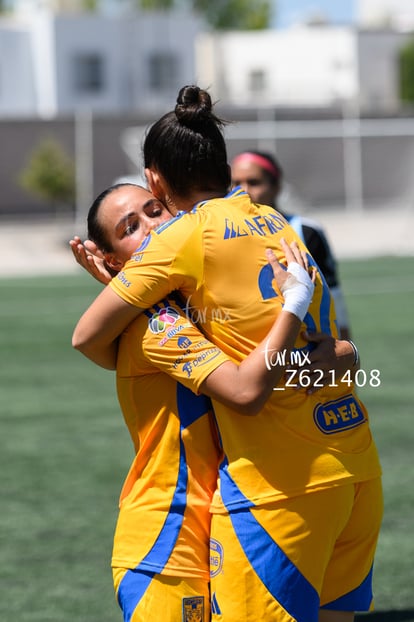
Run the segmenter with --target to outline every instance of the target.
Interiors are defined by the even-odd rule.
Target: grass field
[[[0,621],[5,622],[115,622],[121,618],[113,593],[109,563],[119,490],[132,458],[132,446],[123,425],[115,397],[113,375],[92,365],[70,346],[71,333],[76,320],[99,288],[84,274],[74,276],[0,280],[1,347],[2,359],[0,382],[1,426],[0,472],[2,499],[0,518]],[[368,374],[373,369],[380,369],[381,386],[377,388],[361,387],[360,393],[368,406],[384,469],[385,514],[375,571],[376,613],[360,618],[385,622],[414,622],[414,483],[413,358],[414,258],[381,258],[371,260],[342,262],[340,267],[353,327],[353,336],[361,351],[362,367]]]

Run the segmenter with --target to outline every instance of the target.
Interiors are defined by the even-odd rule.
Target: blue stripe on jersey
[[[250,512],[249,507],[253,507],[254,503],[248,500],[241,492],[227,470],[228,461],[226,457],[220,466],[220,489],[223,502],[229,513],[235,533],[243,550],[255,572],[276,601],[280,603],[291,616],[298,622],[318,622],[319,596],[317,592],[253,516]],[[238,510],[230,509],[233,499],[244,507]]]
[[[253,507],[255,504],[242,493],[228,471],[228,460],[226,455],[219,467],[220,485],[220,491],[223,503],[228,511],[231,512],[232,506],[236,505],[237,509],[244,508]]]
[[[208,412],[212,407],[210,399],[203,395],[196,395],[189,389],[183,385],[177,382],[177,390],[176,395],[179,417],[182,428],[186,428]]]
[[[272,596],[288,613],[294,619],[298,622],[318,622],[319,598],[317,591],[305,578],[253,516],[249,510],[245,511],[231,512],[230,515],[234,530],[246,556],[254,570]]]
[[[279,297],[272,285],[274,279],[274,275],[272,267],[270,264],[266,264],[260,271],[258,281],[258,286],[263,300],[267,300],[269,299]],[[284,266],[281,267],[286,270]]]
[[[308,253],[307,255],[309,266],[314,266],[318,271],[322,281],[323,285],[323,289],[321,301],[320,306],[320,331],[331,335],[330,321],[329,316],[331,301],[330,291],[324,276],[322,272],[319,268],[312,256]],[[306,323],[306,315],[304,322]]]
[[[221,610],[218,603],[217,598],[215,593],[213,593],[211,597],[211,612],[212,614],[217,616],[222,614]]]
[[[227,194],[225,198],[227,199],[229,198],[233,198],[237,196],[243,196],[247,194],[246,191],[241,188],[241,186],[236,186]]]
[[[320,608],[323,609],[341,611],[369,611],[373,599],[372,584],[373,566],[364,581],[356,588],[354,590],[330,603],[325,604]]]
[[[224,197],[216,197],[219,198],[223,198],[227,199],[236,197],[237,196],[243,196],[247,194],[241,187],[242,186],[237,186],[229,191]],[[207,199],[198,203],[192,208],[191,213],[195,213],[198,208],[208,203],[211,199]]]
[[[158,234],[163,231],[167,228],[172,225],[183,216],[187,213],[186,212],[180,211],[173,217],[170,220],[163,223],[154,228],[153,231]]]
[[[135,610],[147,588],[150,584],[152,579],[156,573],[154,572],[148,572],[128,570],[124,576],[119,587],[117,598],[123,614],[123,618],[124,622],[130,622]]]
[[[141,243],[134,252],[133,254],[143,251],[148,245],[150,241],[150,235],[147,235],[143,240]]]
[[[179,469],[175,491],[165,522],[152,548],[133,571],[127,571],[120,584],[118,592],[118,601],[124,613],[124,621],[128,622],[137,606],[155,573],[153,569],[158,567],[160,572],[167,562],[176,543],[182,524],[187,498],[187,492],[188,474],[184,443],[180,437],[180,460]],[[142,577],[137,580],[137,575],[144,573]]]

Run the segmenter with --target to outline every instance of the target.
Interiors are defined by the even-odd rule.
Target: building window
[[[250,92],[255,93],[263,92],[266,86],[265,73],[263,70],[252,70],[249,75],[249,88]]]
[[[74,83],[76,91],[80,93],[95,93],[103,90],[104,86],[104,60],[101,55],[93,53],[87,54],[80,54],[75,57],[73,69],[74,69]]]
[[[178,61],[176,57],[170,53],[154,53],[149,58],[149,85],[151,90],[163,91],[175,88],[177,83]]]

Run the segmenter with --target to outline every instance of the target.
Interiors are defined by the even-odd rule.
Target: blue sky
[[[286,27],[297,21],[298,17],[302,17],[316,12],[323,12],[329,19],[332,23],[347,23],[352,22],[354,11],[355,0],[275,0],[276,10],[276,27]]]

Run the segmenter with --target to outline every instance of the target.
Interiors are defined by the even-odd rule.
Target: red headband
[[[281,174],[279,169],[270,161],[266,157],[250,152],[244,152],[234,158],[233,164],[249,161],[258,165],[262,168],[268,171],[275,179],[279,179]]]

